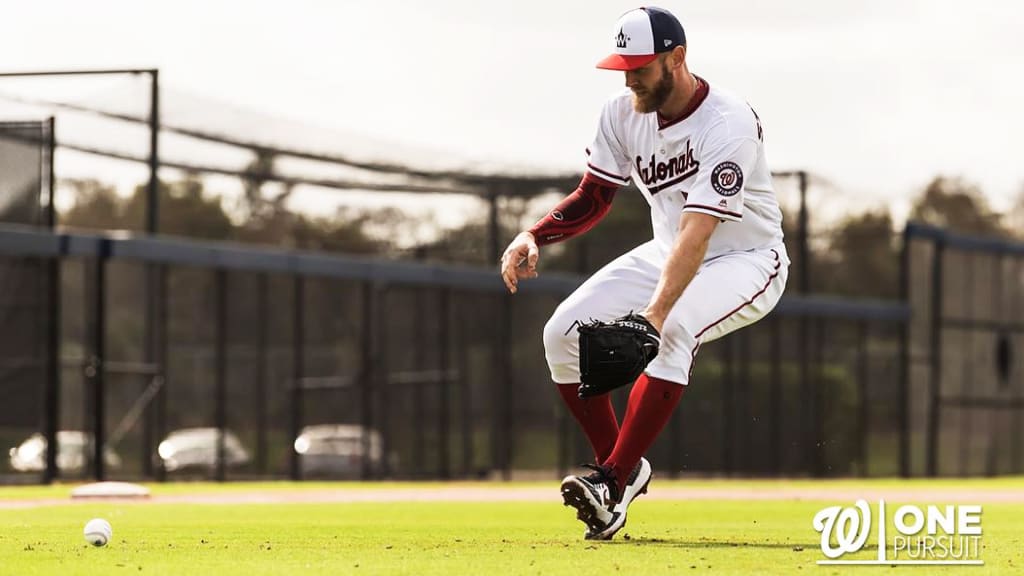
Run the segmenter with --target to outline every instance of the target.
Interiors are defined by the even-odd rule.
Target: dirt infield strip
[[[468,486],[462,485],[401,488],[313,489],[246,491],[223,493],[158,495],[143,499],[101,498],[75,499],[0,500],[0,510],[101,503],[148,504],[206,504],[210,505],[247,504],[406,502],[562,502],[555,482],[550,487],[534,487]],[[1024,490],[968,490],[945,487],[904,489],[857,488],[846,486],[833,488],[785,487],[758,489],[725,486],[721,488],[691,488],[672,486],[659,489],[652,484],[652,489],[643,499],[648,500],[816,501],[853,502],[861,498],[871,501],[883,498],[890,501],[919,502],[1024,503]]]

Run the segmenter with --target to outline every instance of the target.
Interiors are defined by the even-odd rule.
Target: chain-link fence
[[[1003,240],[971,238],[924,226],[910,226],[906,234],[905,287],[910,304],[917,313],[909,326],[909,387],[913,473],[933,475],[989,475],[1024,472],[1024,373],[1020,360],[1024,352],[1024,245]]]
[[[547,273],[513,297],[506,294],[494,270],[404,263],[152,238],[127,238],[0,229],[0,247],[10,261],[56,261],[61,263],[61,376],[54,413],[24,403],[25,424],[8,439],[52,423],[84,435],[80,465],[60,472],[67,477],[97,476],[113,478],[393,477],[402,478],[487,476],[534,470],[552,473],[588,458],[584,442],[558,401],[543,358],[541,331],[550,312],[581,278]],[[900,330],[908,311],[899,304],[864,304],[836,299],[788,297],[765,321],[703,348],[682,407],[651,454],[657,468],[667,472],[840,475],[893,473],[899,469],[899,390]],[[155,348],[147,361],[143,311],[148,270],[156,270]]]

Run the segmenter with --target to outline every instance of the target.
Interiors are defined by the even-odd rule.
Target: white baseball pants
[[[662,329],[661,347],[658,355],[644,371],[650,376],[684,385],[688,384],[692,363],[701,343],[712,341],[763,318],[779,301],[787,280],[789,260],[782,245],[771,249],[731,252],[705,261],[671,310]],[[580,382],[577,322],[587,323],[592,319],[605,321],[645,309],[656,287],[667,256],[652,240],[619,257],[597,272],[560,304],[544,328],[544,346],[553,381],[560,385]]]

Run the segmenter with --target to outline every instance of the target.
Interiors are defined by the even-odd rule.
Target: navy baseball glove
[[[577,391],[580,398],[597,396],[634,382],[657,355],[660,347],[660,333],[641,315],[631,313],[610,322],[595,321],[578,326],[579,340],[581,383]]]

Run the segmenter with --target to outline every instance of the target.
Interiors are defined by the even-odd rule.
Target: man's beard
[[[668,99],[672,92],[674,85],[672,76],[666,64],[663,63],[662,70],[662,77],[650,92],[647,92],[645,96],[641,96],[634,92],[633,99],[633,104],[635,111],[642,114],[653,112],[662,107]]]

